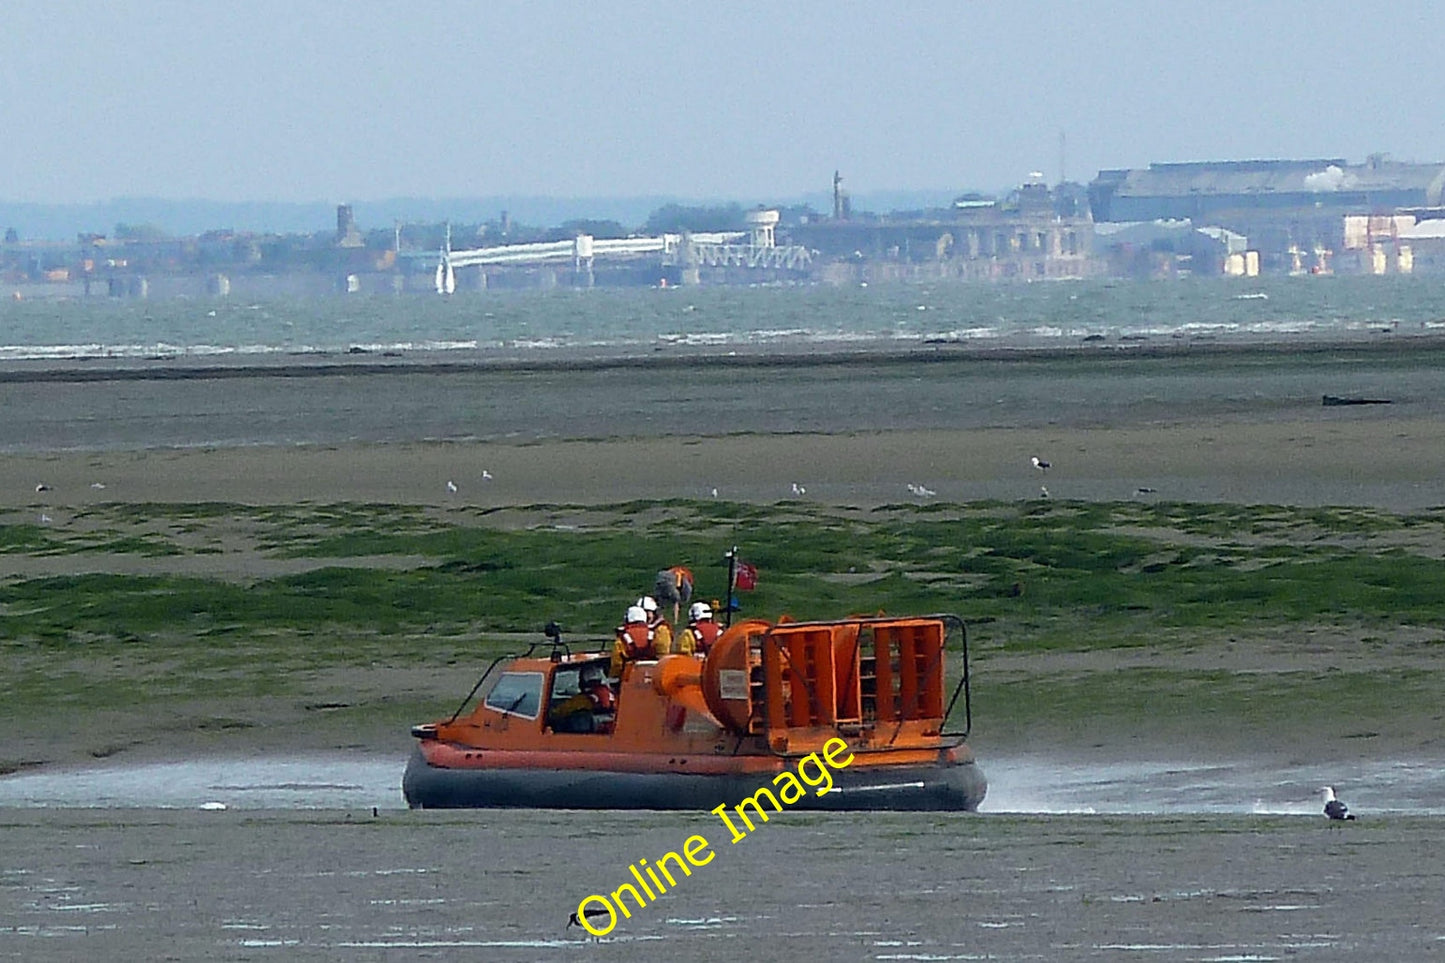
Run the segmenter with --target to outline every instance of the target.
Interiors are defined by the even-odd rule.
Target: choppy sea
[[[965,283],[473,292],[451,295],[348,296],[256,303],[233,299],[37,299],[0,302],[0,362],[100,358],[257,358],[324,353],[462,353],[494,359],[605,356],[673,347],[782,352],[892,350],[937,342],[1006,347],[1059,347],[1068,345],[1356,339],[1445,333],[1445,280],[1423,277],[1292,277],[1155,281],[1082,281],[1005,284]]]

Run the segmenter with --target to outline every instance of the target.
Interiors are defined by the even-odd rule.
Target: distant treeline
[[[831,195],[821,191],[793,197],[761,198],[748,202],[683,199],[668,196],[586,197],[493,196],[473,198],[399,198],[351,202],[356,222],[361,231],[391,231],[396,223],[477,225],[500,221],[503,211],[512,223],[553,230],[585,223],[600,227],[595,236],[606,236],[606,231],[637,232],[741,230],[743,213],[760,205],[831,212]],[[128,225],[179,237],[229,230],[244,233],[311,234],[335,230],[337,204],[347,201],[298,203],[119,198],[104,201],[58,204],[18,202],[0,199],[0,232],[12,230],[19,241],[47,240],[73,242],[79,234],[112,234],[116,225]],[[949,205],[956,190],[859,193],[853,196],[853,210],[891,211]]]

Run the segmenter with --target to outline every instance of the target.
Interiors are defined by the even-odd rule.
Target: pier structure
[[[461,269],[473,268],[479,271],[480,286],[486,287],[486,268],[537,268],[570,266],[575,276],[589,286],[597,262],[655,262],[659,268],[680,269],[683,283],[699,283],[702,269],[737,269],[753,271],[802,271],[810,267],[812,252],[804,246],[776,244],[775,228],[780,218],[777,210],[759,210],[747,214],[748,231],[683,233],[623,238],[598,238],[584,233],[567,240],[499,245],[453,251],[449,242],[437,253],[418,252],[401,255],[415,260],[436,258],[437,293],[449,293],[456,288],[452,280]]]
[[[776,245],[775,229],[780,219],[779,211],[763,209],[750,212],[745,217],[749,229],[746,235],[733,235],[734,240],[718,240],[700,235],[684,235],[680,249],[673,256],[689,256],[685,249],[689,244],[693,249],[693,258],[698,268],[739,268],[755,270],[804,271],[811,265],[812,251],[803,245]],[[745,236],[747,243],[739,243]]]

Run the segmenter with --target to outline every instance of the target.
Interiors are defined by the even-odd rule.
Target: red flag
[[[752,590],[756,588],[758,573],[756,567],[749,563],[739,562],[737,566],[735,581],[736,588],[740,590]]]

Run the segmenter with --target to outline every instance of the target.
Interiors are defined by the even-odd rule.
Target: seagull
[[[40,523],[45,524],[50,524],[53,520],[48,514],[42,513],[39,517]]]
[[[797,495],[806,495],[806,488],[795,482],[792,485],[792,494]]]
[[[453,481],[449,480],[446,483],[447,491],[451,493],[455,493],[459,490],[456,485]]]
[[[1041,459],[1037,456],[1033,456],[1031,459],[1032,466],[1041,471],[1047,471],[1051,466],[1050,462]]]
[[[936,495],[936,491],[929,489],[921,484],[908,483],[907,488],[910,493],[922,498],[927,498]]]
[[[718,488],[714,487],[711,490],[711,496],[715,499],[719,497],[719,492]]]
[[[1325,801],[1323,812],[1329,820],[1335,821],[1356,820],[1355,815],[1348,812],[1348,807],[1336,798],[1334,787],[1326,786],[1322,788]]]
[[[1047,488],[1041,485],[1040,492],[1040,497],[1043,499],[1048,499],[1050,495]]]
[[[492,480],[493,477],[489,470],[484,469],[482,472],[482,476],[483,480]]]
[[[51,490],[51,486],[45,483],[38,483],[35,487],[35,491],[38,493],[50,491]]]
[[[89,486],[93,489],[98,490],[103,490],[107,487],[104,483],[100,482],[94,482]]]

